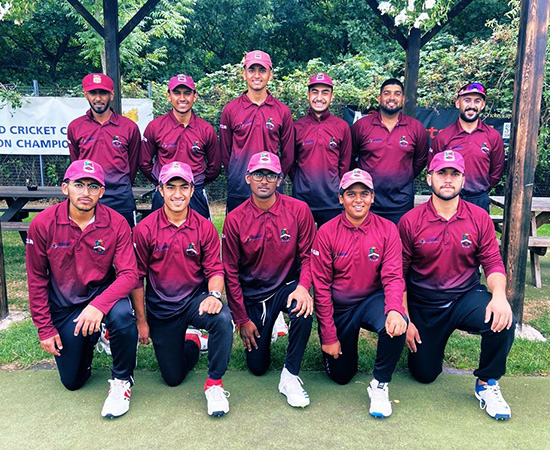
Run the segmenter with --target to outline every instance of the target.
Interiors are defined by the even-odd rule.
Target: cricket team
[[[306,407],[311,402],[299,374],[315,316],[326,373],[337,384],[348,384],[358,371],[360,329],[375,332],[377,339],[373,376],[367,387],[370,415],[383,418],[393,414],[388,387],[405,345],[411,375],[421,383],[432,383],[442,371],[445,345],[455,329],[481,335],[481,350],[473,392],[481,407],[494,419],[509,419],[512,413],[498,386],[514,339],[515,320],[505,293],[506,277],[490,215],[488,194],[503,175],[504,153],[501,136],[479,118],[487,100],[484,86],[471,82],[460,89],[455,102],[460,118],[438,134],[431,145],[422,123],[403,114],[403,84],[397,79],[386,80],[380,87],[379,108],[350,126],[328,110],[334,97],[334,81],[325,73],[313,74],[307,86],[309,113],[293,123],[289,108],[271,94],[267,87],[274,74],[269,54],[256,49],[245,56],[242,74],[248,90],[223,108],[218,139],[212,126],[192,111],[198,96],[193,78],[182,73],[169,80],[166,96],[173,109],[149,123],[142,139],[136,124],[112,110],[113,80],[102,74],[90,74],[83,78],[83,91],[91,109],[67,127],[71,161],[61,185],[67,199],[37,215],[29,228],[26,250],[30,308],[42,348],[55,357],[62,384],[71,391],[81,388],[90,376],[94,347],[106,329],[113,362],[109,392],[100,414],[110,419],[128,412],[138,344],[152,343],[162,378],[168,386],[179,386],[204,352],[209,360],[204,388],[209,416],[221,416],[229,412],[229,393],[222,382],[229,363],[235,328],[241,337],[249,371],[259,377],[269,370],[273,327],[282,312],[288,316],[288,345],[278,387],[291,407]],[[212,221],[205,187],[219,176],[223,164],[227,178],[227,212],[220,240]],[[156,186],[151,213],[136,225],[132,187],[138,168]],[[426,166],[431,195],[426,203],[415,208],[413,182]],[[292,196],[283,195],[282,186],[286,175],[292,180]],[[480,265],[484,270],[487,287],[480,283]]]

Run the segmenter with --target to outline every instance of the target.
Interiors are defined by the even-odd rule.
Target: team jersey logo
[[[368,257],[370,261],[374,262],[378,261],[380,257],[379,250],[377,247],[374,246],[370,248],[369,251]]]
[[[280,240],[283,242],[288,242],[291,238],[291,236],[289,230],[286,228],[282,228],[281,233]]]
[[[85,160],[83,164],[83,170],[86,172],[90,173],[94,173],[95,171],[94,163],[92,161],[86,160]]]
[[[406,136],[401,136],[400,140],[399,142],[400,146],[405,147],[409,145],[408,140],[407,142]]]
[[[266,128],[269,130],[273,130],[275,126],[275,124],[273,122],[273,118],[268,118],[266,122]]]
[[[192,152],[195,154],[199,153],[201,150],[201,146],[200,148],[199,143],[198,141],[194,141],[191,148]]]
[[[462,247],[468,249],[472,244],[472,242],[470,234],[466,234],[468,233],[462,235],[461,244]]]
[[[106,249],[105,248],[105,244],[103,240],[102,239],[98,239],[97,241],[96,239],[93,249],[94,253],[100,254],[104,254]]]
[[[97,84],[101,83],[102,79],[101,81],[101,76],[96,74],[94,74],[93,79],[92,78],[93,83]]]
[[[483,142],[481,145],[481,151],[486,154],[487,154],[491,151],[490,150],[486,142]]]
[[[336,148],[338,144],[337,143],[334,139],[335,138],[331,137],[329,145],[330,148],[334,149]]]
[[[190,256],[194,256],[198,255],[198,252],[195,247],[197,245],[194,243],[190,243],[188,248],[185,251],[186,255]]]
[[[120,147],[122,144],[119,137],[116,135],[115,135],[112,142],[115,147]]]

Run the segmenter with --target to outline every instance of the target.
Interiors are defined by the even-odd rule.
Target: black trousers
[[[73,321],[87,305],[82,305],[75,308],[68,308],[56,313],[52,313],[52,320],[60,336],[63,347],[61,355],[55,357],[62,384],[69,390],[76,390],[82,387],[91,375],[91,367],[94,347],[100,336],[100,332],[84,337],[80,332],[78,336],[74,335],[75,325]],[[102,319],[109,332],[109,336],[113,360],[112,371],[112,377],[133,382],[133,372],[135,368],[138,338],[135,316],[128,298],[123,298],[115,303],[108,314]]]
[[[185,311],[169,319],[158,319],[149,315],[148,320],[152,342],[162,377],[169,386],[177,386],[184,380],[187,374],[195,365],[199,356],[199,349],[195,342],[184,339],[188,325],[198,328],[207,330],[209,334],[208,343],[208,377],[217,380],[222,378],[226,371],[228,366],[233,339],[233,328],[231,315],[228,307],[224,305],[220,313],[199,315],[199,305],[209,294],[201,293],[192,299]]]
[[[422,343],[417,345],[417,353],[409,352],[408,363],[410,371],[414,378],[423,383],[432,383],[442,371],[442,366],[446,344],[453,331],[457,329],[481,335],[481,351],[478,368],[474,371],[474,375],[484,381],[491,379],[498,379],[504,375],[506,368],[506,360],[514,340],[515,318],[512,326],[509,330],[505,329],[498,333],[491,331],[491,319],[488,323],[484,323],[487,304],[491,301],[492,296],[483,285],[479,285],[463,295],[446,308],[422,308],[414,306],[414,296],[409,292],[409,308],[410,320],[418,330]]]
[[[295,299],[288,309],[287,305],[288,295],[296,289],[298,282],[294,280],[291,284],[281,286],[272,298],[266,301],[249,304],[245,301],[245,305],[248,316],[256,326],[261,337],[255,339],[259,349],[252,348],[252,351],[245,350],[246,359],[249,370],[256,375],[262,375],[268,370],[271,359],[270,350],[272,330],[280,311],[288,313],[290,321],[287,354],[285,360],[285,366],[291,374],[298,375],[300,370],[302,360],[311,332],[313,318],[310,314],[306,319],[303,315],[299,317],[290,311],[296,307]]]
[[[386,316],[384,312],[384,294],[382,290],[372,294],[363,301],[353,307],[342,310],[335,309],[333,316],[342,353],[337,359],[323,352],[323,356],[327,373],[332,380],[339,384],[348,384],[358,371],[358,342],[359,332],[361,328],[378,333],[378,340],[375,363],[374,364],[373,375],[378,381],[386,383],[391,381],[393,373],[401,355],[405,342],[405,334],[392,338],[386,333],[385,326]]]

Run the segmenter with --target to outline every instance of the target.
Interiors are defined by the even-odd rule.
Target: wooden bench
[[[10,231],[27,232],[29,228],[30,224],[30,222],[3,222],[0,224],[2,231]]]

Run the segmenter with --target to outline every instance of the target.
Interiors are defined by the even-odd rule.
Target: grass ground
[[[443,375],[431,385],[420,385],[405,374],[395,376],[390,388],[390,397],[393,401],[393,415],[387,419],[374,419],[368,415],[366,385],[369,380],[365,374],[359,374],[346,386],[335,385],[321,372],[303,372],[302,377],[313,402],[305,409],[290,409],[282,395],[277,392],[278,372],[269,372],[260,378],[245,372],[229,372],[224,378],[225,386],[231,393],[229,415],[215,419],[207,416],[203,392],[204,371],[195,371],[178,387],[170,388],[163,384],[157,373],[139,371],[136,375],[136,385],[132,390],[132,407],[126,416],[113,420],[101,419],[100,412],[106,393],[108,372],[97,371],[84,388],[76,392],[66,391],[59,382],[56,370],[0,372],[0,384],[2,388],[2,407],[0,411],[0,449],[67,449],[82,448],[145,449],[290,449],[433,449],[538,450],[547,448],[550,439],[550,411],[550,379],[537,377],[505,378],[502,382],[502,389],[512,409],[512,420],[505,422],[497,422],[480,409],[473,393],[473,378],[459,375]]]
[[[43,361],[54,361],[39,348],[36,330],[29,319],[21,323],[13,325],[7,330],[0,333],[0,367],[31,367]],[[3,235],[9,303],[10,310],[28,311],[28,298],[23,245],[18,233],[6,232]],[[539,375],[546,376],[550,371],[550,352],[548,343],[531,342],[517,339],[513,347],[508,362],[508,372],[513,375]],[[526,286],[524,322],[532,325],[550,339],[550,256],[541,258],[543,281],[543,289],[537,289],[530,285]],[[447,347],[445,363],[449,367],[465,370],[473,370],[477,365],[479,354],[479,337],[456,332],[452,337]],[[364,332],[360,340],[360,358],[359,365],[361,371],[371,371],[374,361],[376,341],[374,335]],[[317,333],[314,329],[304,358],[303,369],[308,370],[323,370]],[[138,358],[140,369],[157,370],[157,364],[151,347],[140,346]],[[232,370],[246,370],[241,340],[236,337],[230,364]],[[287,338],[281,338],[272,348],[272,367],[276,369],[283,367]],[[221,234],[224,215],[224,207],[220,205],[212,205],[214,223]],[[110,367],[110,358],[104,355],[94,358],[94,369],[104,369]],[[401,371],[406,368],[405,351],[398,367]],[[550,234],[550,225],[541,227],[541,234]],[[205,367],[205,361],[201,360],[198,368]]]

